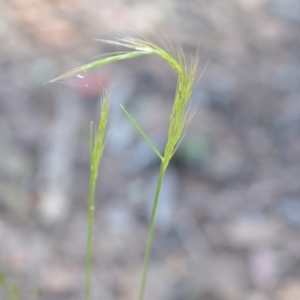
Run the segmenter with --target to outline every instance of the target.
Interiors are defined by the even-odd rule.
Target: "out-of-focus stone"
[[[78,125],[81,119],[81,108],[79,100],[76,96],[63,90],[57,97],[56,101],[56,117],[53,121],[52,128],[48,129],[47,135],[44,139],[43,148],[40,149],[42,153],[38,171],[41,183],[38,191],[39,201],[37,205],[37,210],[40,217],[41,221],[48,225],[58,223],[63,220],[67,216],[71,206],[72,201],[71,192],[71,187],[73,180],[72,171],[75,155],[76,141],[76,137],[78,133]]]
[[[43,269],[43,273],[41,277],[40,288],[46,293],[54,295],[68,295],[74,292],[78,287],[78,282],[83,279],[80,277],[80,273],[73,269],[59,265],[53,265],[44,270]]]
[[[185,275],[188,269],[188,263],[187,259],[183,256],[176,255],[174,254],[175,255],[170,255],[166,260],[164,265],[166,272],[171,279],[176,280],[180,278]]]
[[[250,275],[255,286],[260,289],[268,291],[273,290],[278,281],[278,265],[274,253],[270,250],[266,248],[263,248],[252,251],[249,258],[249,265]]]
[[[58,222],[60,222],[66,218],[69,212],[70,208],[70,202],[71,200],[66,192],[62,190],[58,187],[57,188],[51,187],[53,188],[46,189],[41,193],[37,209],[41,222],[46,225],[52,225]]]
[[[252,293],[245,297],[247,298],[244,299],[249,300],[271,300],[271,298],[265,294],[260,292],[256,292]]]
[[[278,14],[286,18],[293,20],[300,21],[300,4],[298,0],[287,0],[283,1],[279,0],[268,0],[268,5],[271,9],[272,10]]]
[[[259,9],[266,3],[266,0],[236,0],[236,1],[243,9],[247,11],[251,11]]]
[[[273,242],[280,236],[281,228],[280,224],[275,220],[267,218],[249,218],[245,217],[243,218],[235,218],[231,220],[225,228],[225,233],[227,237],[230,244],[240,248],[249,247],[255,247]]]
[[[165,10],[160,9],[155,3],[149,2],[137,2],[130,5],[126,5],[120,1],[113,1],[108,5],[102,6],[98,8],[98,19],[101,23],[100,24],[105,27],[107,31],[113,32],[117,32],[121,30],[127,29],[134,28],[135,32],[144,32],[162,23],[165,17]],[[96,6],[95,8],[96,12],[97,10]]]
[[[300,281],[292,280],[290,280],[281,286],[276,293],[276,295],[275,299],[278,300],[296,300],[300,299]]]
[[[56,3],[55,4],[62,10],[67,13],[77,13],[82,12],[82,11],[86,6],[88,1],[86,0],[74,0],[76,1],[70,0],[63,0],[65,1],[60,1]]]
[[[279,216],[286,222],[291,226],[300,226],[300,199],[297,197],[284,197],[277,203],[276,207],[276,211]]]
[[[15,23],[25,27],[33,36],[46,45],[55,48],[65,48],[77,42],[79,37],[79,32],[74,28],[72,23],[63,18],[59,17],[55,12],[55,6],[52,6],[50,2],[46,1],[28,1],[30,2],[15,3],[9,13]],[[44,23],[44,27],[40,25]]]
[[[121,233],[130,234],[136,225],[135,219],[133,218],[133,214],[125,207],[119,206],[117,207],[113,207],[107,211],[106,211],[105,215],[105,219],[107,227],[111,230],[116,232],[117,233]]]
[[[31,255],[28,251],[28,249],[20,248],[16,249],[14,249],[11,251],[10,252],[6,258],[6,267],[10,270],[17,273],[20,272],[28,270],[28,266],[30,265],[30,261]]]

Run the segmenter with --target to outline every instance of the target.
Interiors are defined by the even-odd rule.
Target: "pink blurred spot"
[[[85,73],[79,74],[71,79],[71,83],[76,93],[82,98],[87,100],[91,100],[100,97],[104,90],[108,90],[111,82],[111,72],[106,69],[102,70],[88,71]]]
[[[266,290],[273,289],[277,281],[277,274],[276,261],[274,255],[270,250],[266,249],[259,249],[252,253],[249,260],[250,266],[250,274],[252,278],[253,282],[258,288]]]

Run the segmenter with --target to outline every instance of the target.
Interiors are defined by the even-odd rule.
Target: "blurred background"
[[[64,72],[95,59],[97,55],[122,49],[101,43],[93,38],[144,37],[160,44],[181,45],[188,59],[199,50],[199,75],[209,59],[209,64],[192,97],[192,106],[197,104],[197,112],[165,178],[159,210],[146,295],[146,299],[199,300],[300,300],[300,43],[300,2],[296,0],[196,0],[192,1],[168,0],[139,1],[135,0],[6,0],[0,4],[0,272],[19,283],[23,299],[28,299],[32,290],[39,288],[43,290],[43,300],[83,299],[89,165],[89,126],[91,120],[98,121],[100,96],[104,88],[112,90],[111,123],[114,128],[109,138],[99,174],[95,212],[95,223],[93,299],[137,299],[148,224],[158,171],[158,160],[120,110],[119,103],[126,107],[161,150],[165,144],[168,120],[176,86],[176,74],[158,58],[151,56],[126,61],[99,68],[63,82],[43,84]]]

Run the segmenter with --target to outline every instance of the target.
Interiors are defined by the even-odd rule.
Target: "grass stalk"
[[[143,300],[145,292],[147,277],[150,257],[153,241],[153,237],[154,233],[156,216],[157,212],[160,195],[162,185],[165,171],[164,168],[163,161],[162,161],[159,173],[154,200],[151,216],[150,224],[149,228],[147,241],[143,264],[142,277],[140,287],[139,296],[139,300]]]
[[[85,299],[88,300],[90,299],[91,291],[91,281],[92,267],[93,235],[94,213],[95,190],[95,183],[94,179],[90,179],[89,195],[88,214],[88,231],[87,240],[86,261],[86,272],[85,293]],[[92,170],[91,168],[91,172],[92,174]]]
[[[95,138],[93,131],[93,125],[91,122],[90,133],[90,182],[89,191],[88,214],[87,246],[86,253],[86,271],[85,294],[85,300],[90,300],[91,296],[91,284],[93,256],[93,233],[94,221],[95,199],[95,189],[98,177],[98,172],[105,145],[106,139],[106,128],[108,119],[109,107],[109,103],[110,99],[107,93],[102,101],[99,123]]]

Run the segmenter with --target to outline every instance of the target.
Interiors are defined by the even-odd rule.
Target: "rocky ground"
[[[0,4],[0,142],[0,271],[19,283],[24,300],[37,287],[43,290],[42,300],[83,299],[89,159],[88,141],[90,120],[97,120],[100,95],[104,88],[112,88],[111,124],[116,123],[109,139],[99,175],[95,213],[95,226],[93,299],[137,299],[143,257],[154,186],[158,171],[158,160],[119,109],[120,102],[127,107],[159,148],[163,148],[176,84],[176,74],[156,57],[145,57],[104,67],[64,82],[43,85],[47,81],[72,68],[92,60],[94,56],[119,49],[96,42],[93,38],[113,38],[117,36],[143,36],[161,44],[169,40],[182,46],[188,58],[199,50],[199,74],[209,59],[209,64],[192,97],[192,103],[197,105],[197,111],[187,134],[172,163],[165,179],[158,216],[147,290],[147,299],[207,300],[300,300],[300,84],[300,5],[298,0],[218,0],[96,1],[91,0],[61,1],[10,0]]]

